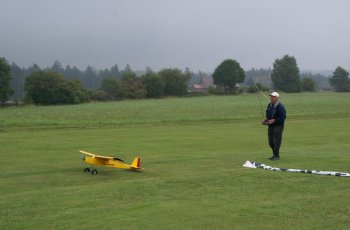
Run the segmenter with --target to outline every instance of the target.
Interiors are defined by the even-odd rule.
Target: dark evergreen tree
[[[299,69],[297,65],[296,60],[293,56],[286,55],[281,59],[276,59],[273,65],[273,70],[271,75],[271,79],[274,84],[274,88],[281,91],[293,93],[294,92],[300,92],[301,90],[301,82],[299,73],[300,73]]]
[[[96,73],[96,71],[93,67],[89,65],[86,69],[84,73],[83,74],[81,81],[85,88],[89,89],[93,91],[98,90],[96,89],[100,88],[100,83]]]
[[[338,66],[334,72],[333,73],[332,77],[329,79],[330,83],[334,88],[336,92],[348,92],[350,91],[350,87],[349,72],[347,71],[343,68],[339,66]]]
[[[123,71],[121,71],[121,76],[122,78],[125,74],[129,73],[133,73],[133,72],[129,64],[126,64],[126,65]]]
[[[41,71],[41,68],[39,67],[40,66],[34,63],[33,65],[29,67],[26,71],[26,76],[28,76],[33,73]]]
[[[64,71],[64,77],[68,80],[81,80],[82,78],[82,73],[78,68],[74,66],[73,68],[69,65],[67,65]]]
[[[61,63],[59,62],[61,61],[56,60],[53,65],[50,69],[52,71],[57,72],[61,74],[64,74],[65,70],[63,68]]]
[[[121,79],[121,74],[120,72],[117,64],[114,65],[114,66],[110,68],[110,77],[113,78],[117,79]],[[130,69],[131,71],[131,68]]]
[[[13,93],[13,91],[10,86],[11,78],[11,68],[6,59],[4,58],[0,58],[0,104],[3,105],[10,97]]]
[[[111,75],[109,69],[106,68],[104,69],[99,70],[99,76],[102,80],[105,79],[111,78]],[[102,83],[101,84],[102,86]]]
[[[11,72],[12,78],[11,83],[11,87],[14,91],[14,93],[12,97],[14,100],[18,102],[23,101],[24,97],[24,88],[25,74],[25,70],[19,67],[17,64],[13,63],[12,62],[11,68]]]

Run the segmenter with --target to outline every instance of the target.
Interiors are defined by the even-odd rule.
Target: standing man
[[[270,101],[271,101],[268,105],[266,112],[266,117],[263,122],[264,125],[268,125],[268,137],[269,145],[272,150],[273,154],[274,155],[268,159],[272,160],[279,160],[280,156],[279,154],[279,150],[281,145],[282,138],[282,134],[284,129],[284,124],[286,117],[286,111],[284,107],[280,101],[279,100],[279,93],[273,91],[270,95]]]

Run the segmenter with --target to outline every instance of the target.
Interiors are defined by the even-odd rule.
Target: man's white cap
[[[269,96],[278,97],[279,97],[279,93],[275,92],[273,92],[269,94],[271,95]]]

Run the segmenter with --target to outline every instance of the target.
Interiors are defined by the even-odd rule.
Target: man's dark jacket
[[[286,111],[284,107],[281,102],[276,102],[275,104],[269,103],[269,104],[266,111],[266,119],[270,120],[271,119],[275,119],[275,123],[274,123],[269,126],[284,126],[284,122],[286,118]]]

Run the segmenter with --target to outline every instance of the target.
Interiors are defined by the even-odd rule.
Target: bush
[[[106,101],[110,100],[110,99],[105,91],[101,90],[98,90],[96,91],[92,94],[91,99],[95,101]]]
[[[46,105],[65,104],[75,104],[90,101],[90,95],[88,91],[84,88],[78,80],[72,81],[66,81],[63,76],[59,73],[51,71],[39,71],[32,74],[26,79],[25,84],[26,98],[26,102],[32,102],[36,104]]]

